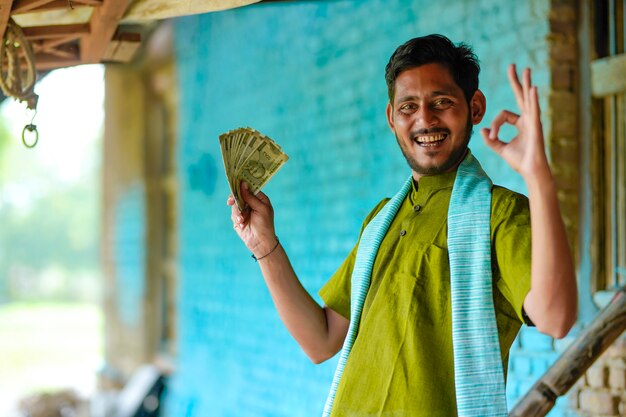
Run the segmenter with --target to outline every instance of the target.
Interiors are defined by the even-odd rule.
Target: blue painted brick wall
[[[145,191],[141,183],[136,183],[131,185],[117,196],[114,217],[115,221],[113,246],[115,250],[116,286],[118,292],[115,298],[118,316],[122,323],[129,328],[135,328],[140,325],[143,318],[143,300],[145,296],[145,223],[143,217],[145,210]]]
[[[318,366],[311,364],[281,324],[257,267],[232,229],[225,200],[229,192],[223,171],[217,135],[238,126],[251,126],[277,140],[291,159],[265,188],[275,207],[277,231],[304,286],[315,295],[355,243],[362,219],[381,198],[393,194],[409,172],[385,121],[386,89],[383,69],[394,48],[411,37],[436,32],[473,44],[483,64],[481,86],[488,99],[487,122],[503,107],[516,109],[505,76],[508,62],[532,66],[541,92],[549,88],[546,45],[548,0],[515,2],[515,8],[496,0],[456,1],[422,1],[378,0],[374,1],[323,1],[260,5],[177,20],[175,35],[180,94],[178,169],[180,184],[179,274],[177,372],[168,391],[167,415],[171,417],[192,416],[274,416],[305,417],[320,415],[336,360]],[[534,354],[531,343],[521,338],[512,357],[509,398],[515,401],[528,375],[536,376],[552,358],[540,340]],[[495,182],[523,192],[522,180],[487,149],[476,134],[471,146]]]

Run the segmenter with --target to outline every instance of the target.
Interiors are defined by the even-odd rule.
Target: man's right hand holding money
[[[328,307],[320,307],[300,283],[283,248],[275,234],[274,221],[274,212],[269,198],[263,193],[259,191],[256,196],[242,183],[241,196],[249,208],[242,213],[238,209],[233,196],[229,196],[227,203],[231,208],[231,219],[236,232],[257,260],[277,310],[283,322],[291,334],[314,363],[320,363],[333,356],[340,350],[347,332],[350,321]]]
[[[227,203],[231,208],[231,219],[235,230],[244,243],[252,253],[256,259],[261,259],[266,257],[273,251],[275,251],[278,245],[278,240],[275,234],[274,223],[274,215],[273,208],[269,199],[263,192],[259,191],[256,196],[250,192],[247,183],[242,182],[240,192],[247,206],[243,213],[238,209],[232,194],[228,197]]]

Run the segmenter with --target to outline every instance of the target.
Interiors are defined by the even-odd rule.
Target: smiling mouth
[[[423,147],[430,147],[437,146],[449,136],[445,133],[435,133],[437,134],[432,134],[416,135],[413,140],[419,145]]]

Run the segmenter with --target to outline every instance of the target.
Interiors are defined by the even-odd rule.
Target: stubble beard
[[[408,164],[413,171],[420,175],[435,175],[450,171],[453,168],[459,164],[464,157],[467,151],[469,142],[473,132],[471,118],[468,117],[464,133],[465,139],[461,145],[454,149],[452,151],[448,158],[441,164],[437,165],[425,166],[422,165],[409,154],[404,148],[401,141],[395,133],[395,135],[401,150]]]

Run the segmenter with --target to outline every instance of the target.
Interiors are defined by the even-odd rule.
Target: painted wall
[[[169,387],[166,416],[185,416],[319,416],[337,359],[321,365],[312,365],[281,324],[257,266],[232,229],[225,200],[229,192],[222,165],[217,135],[238,126],[251,126],[275,139],[291,159],[265,188],[275,207],[277,232],[304,286],[314,294],[337,268],[356,241],[362,219],[381,198],[392,195],[410,172],[387,126],[384,113],[387,100],[383,69],[395,47],[412,37],[437,32],[473,45],[482,63],[481,86],[489,101],[484,126],[503,108],[516,109],[506,78],[506,67],[510,62],[532,67],[541,94],[549,90],[547,43],[549,0],[515,2],[514,8],[496,0],[452,1],[357,0],[273,3],[176,20],[175,44],[180,94],[179,152],[177,157],[180,186],[179,217],[179,275],[177,372]],[[510,406],[555,357],[552,340],[525,329],[512,352],[508,388]],[[522,180],[486,148],[477,134],[469,144],[495,182],[524,192]],[[550,415],[563,416],[562,405]]]

